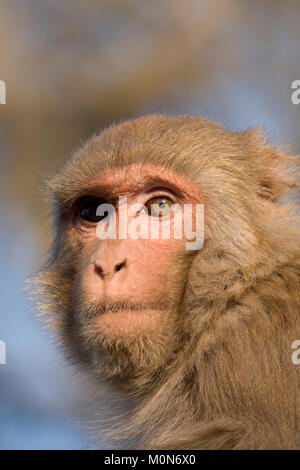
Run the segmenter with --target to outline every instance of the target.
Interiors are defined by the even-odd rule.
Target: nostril
[[[96,273],[97,274],[102,278],[106,277],[105,276],[103,269],[100,265],[94,264],[94,268]]]
[[[126,262],[126,260],[122,261],[124,262],[119,263],[115,266],[115,270],[116,272],[120,271],[124,266],[125,268]]]
[[[111,273],[112,274],[111,270],[107,271],[104,271],[104,270],[100,264],[94,263],[94,269],[95,273],[102,279],[105,279],[106,277],[110,277]],[[117,272],[121,270],[126,264],[126,260],[123,261],[119,263],[114,266],[114,271],[112,272]]]

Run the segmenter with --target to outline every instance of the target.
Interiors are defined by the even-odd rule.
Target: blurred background
[[[64,360],[40,320],[35,319],[32,307],[26,298],[23,282],[46,260],[51,238],[46,204],[39,188],[40,175],[51,173],[87,138],[111,123],[145,113],[160,112],[200,115],[221,122],[230,129],[240,130],[250,126],[262,127],[271,141],[281,145],[289,144],[293,154],[300,152],[300,107],[291,103],[291,83],[300,78],[300,1],[256,0],[79,0],[68,1],[54,0],[2,0],[0,8],[0,22],[1,34],[0,79],[6,82],[6,104],[0,104],[0,303],[0,340],[5,341],[7,349],[7,365],[0,365],[0,449],[83,449],[89,446],[89,433],[82,425],[86,416],[86,399],[81,398],[81,384],[75,372]]]

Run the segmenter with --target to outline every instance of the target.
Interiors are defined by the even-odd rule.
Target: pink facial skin
[[[79,240],[85,253],[85,264],[80,281],[85,302],[97,305],[127,304],[121,309],[109,309],[94,319],[94,326],[107,336],[131,336],[159,329],[168,321],[168,299],[173,281],[172,264],[178,254],[185,251],[185,239],[174,239],[173,227],[174,219],[171,215],[171,236],[169,240],[157,239],[119,239],[117,230],[117,239],[98,240],[96,232],[96,224],[79,219],[72,231],[72,238]],[[173,203],[182,204],[187,203],[192,204],[201,203],[201,197],[188,181],[166,170],[148,165],[134,165],[121,169],[112,170],[101,175],[98,181],[92,184],[91,195],[103,198],[112,205],[120,195],[126,196],[129,204],[145,204],[150,200],[159,196],[167,196]],[[128,218],[128,225],[136,215],[132,214]],[[115,205],[117,218],[121,208]],[[141,220],[152,216],[145,214]],[[158,218],[160,225],[164,218]]]

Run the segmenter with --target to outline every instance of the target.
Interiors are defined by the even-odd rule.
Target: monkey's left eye
[[[103,204],[107,203],[105,200],[97,198],[93,199],[89,199],[82,202],[80,206],[79,214],[80,218],[86,221],[90,222],[97,223],[103,219],[104,218],[108,216],[108,211],[105,212],[104,215],[97,215],[97,210],[100,205]]]
[[[145,206],[146,206],[149,215],[157,217],[163,217],[171,213],[172,211],[173,201],[167,197],[163,196],[164,197],[156,197],[148,201]]]

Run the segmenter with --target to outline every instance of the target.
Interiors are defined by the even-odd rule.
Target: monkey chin
[[[136,306],[130,308],[125,306],[108,309],[86,319],[81,325],[81,333],[92,352],[91,356],[92,366],[101,375],[111,378],[129,380],[139,376],[145,370],[151,374],[168,362],[175,345],[175,330],[170,326],[171,320],[170,310],[146,307],[140,308]]]

